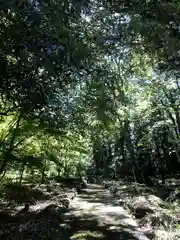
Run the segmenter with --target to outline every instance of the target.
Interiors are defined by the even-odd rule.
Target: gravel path
[[[69,224],[71,229],[72,239],[103,239],[118,240],[125,239],[148,240],[148,238],[140,231],[136,222],[127,212],[125,209],[118,205],[111,195],[108,190],[104,189],[101,186],[92,184],[87,186],[87,189],[82,193],[77,196],[72,202],[70,206],[69,211],[65,215],[65,221]],[[80,236],[80,233],[85,235],[86,231],[95,232],[94,237],[90,238],[79,238],[75,236]]]

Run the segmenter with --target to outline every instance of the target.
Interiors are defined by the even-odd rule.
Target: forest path
[[[136,222],[127,212],[125,209],[118,205],[117,201],[113,197],[107,190],[98,185],[93,184],[89,184],[86,189],[73,200],[70,207],[68,212],[65,215],[64,221],[69,225],[69,232],[71,235],[71,239],[78,240],[102,239],[117,240],[125,239],[134,240],[132,239],[141,240],[148,240],[148,238],[140,231]]]

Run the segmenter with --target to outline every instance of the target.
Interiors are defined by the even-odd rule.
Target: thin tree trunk
[[[172,122],[172,123],[174,126],[174,130],[176,134],[176,138],[179,139],[179,134],[177,130],[177,124],[178,126],[177,119],[178,118],[175,119],[172,114],[171,112],[167,107],[165,103],[161,100],[162,105],[167,108],[166,109],[165,111],[167,112],[167,113]],[[179,127],[178,128],[179,130]]]
[[[60,177],[60,169],[57,170],[58,175],[56,176]]]
[[[43,184],[45,179],[45,169],[44,167],[41,175],[41,184]]]
[[[45,180],[45,175],[47,164],[46,159],[45,161],[42,172],[41,180],[41,184],[43,184]]]
[[[131,161],[132,162],[130,162],[134,178],[137,183],[136,173],[135,175],[135,170],[137,170],[140,175],[143,182],[145,181],[144,177],[142,173],[138,162],[136,158],[134,150],[134,146],[133,146],[130,133],[129,128],[129,123],[126,121],[124,125],[125,133],[125,135],[126,145],[130,155]]]
[[[18,129],[19,129],[20,121],[22,117],[22,111],[19,115],[19,116],[16,123],[16,128],[15,128],[11,139],[9,148],[6,152],[4,156],[2,163],[1,161],[0,170],[0,176],[3,172],[3,169],[5,169],[11,153],[12,152],[14,143]]]
[[[176,121],[178,125],[178,130],[180,134],[180,120],[179,107],[178,108],[174,108],[175,115],[176,117]],[[178,136],[179,136],[179,135],[178,134]]]
[[[22,183],[23,176],[25,168],[25,163],[23,163],[22,166],[22,168],[20,172],[19,185],[23,184]]]
[[[0,181],[2,181],[6,174],[6,168],[3,172],[2,177],[1,175]]]

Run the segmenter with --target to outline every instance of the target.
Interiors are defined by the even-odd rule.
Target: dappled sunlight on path
[[[125,209],[118,205],[117,200],[116,202],[108,191],[97,185],[88,185],[87,189],[81,194],[76,197],[71,204],[69,211],[65,215],[65,222],[69,223],[71,227],[72,235],[79,231],[86,230],[97,231],[102,234],[103,238],[100,239],[132,239],[147,240],[148,238],[144,236],[142,232],[140,231],[136,222],[127,212]],[[78,239],[97,239],[95,238],[75,238]]]

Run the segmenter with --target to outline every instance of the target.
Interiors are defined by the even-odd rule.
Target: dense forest
[[[180,178],[180,72],[180,2],[176,0],[162,1],[128,0],[60,0],[0,0],[0,182],[13,181],[20,185],[25,181],[29,181],[42,184],[49,180],[86,177],[89,183],[97,183],[104,179],[115,180],[123,179],[129,182],[144,183],[149,186],[153,186],[159,183],[164,184],[168,178]]]
[[[42,183],[46,177],[61,176],[69,177],[89,174],[91,178],[103,177],[112,178],[131,176],[137,181],[151,183],[150,176],[160,175],[163,182],[168,175],[177,175],[180,168],[179,134],[180,128],[179,96],[180,92],[179,77],[179,9],[178,1],[158,2],[135,1],[131,4],[121,1],[115,3],[95,1],[1,1],[1,38],[0,53],[1,81],[0,85],[1,97],[0,102],[1,134],[0,138],[1,170],[2,178],[7,174],[19,176],[19,182],[26,175],[39,175]]]

